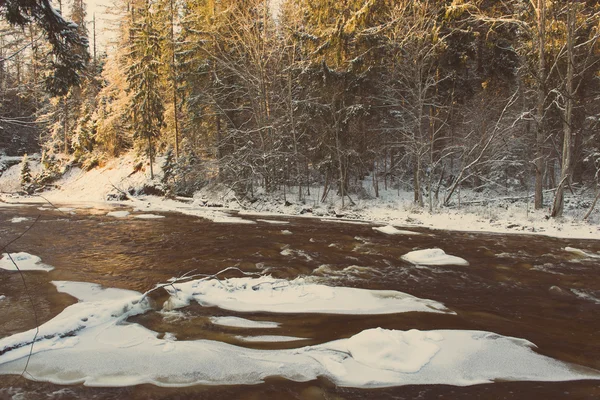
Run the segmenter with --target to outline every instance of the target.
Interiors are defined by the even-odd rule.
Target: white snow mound
[[[17,253],[10,253],[10,255],[14,261],[17,265],[19,270],[24,271],[32,271],[36,270],[49,272],[55,268],[53,267],[42,263],[40,257],[24,252],[19,252]],[[9,257],[7,253],[3,253],[0,259],[0,268],[10,271],[17,271],[17,269]]]
[[[381,232],[390,235],[421,235],[421,233],[412,231],[404,230],[400,230],[393,226],[389,225],[381,227],[373,227],[373,230]]]
[[[242,312],[258,311],[284,313],[297,313],[362,314],[389,314],[405,312],[453,313],[442,304],[433,300],[421,299],[405,293],[389,290],[371,290],[341,287],[332,287],[320,284],[307,283],[302,277],[291,281],[264,276],[257,278],[236,278],[225,280],[200,280],[174,284],[164,288],[172,295],[165,307],[172,309],[185,306],[193,300],[204,306],[216,306],[224,309]]]
[[[443,341],[443,335],[433,332],[422,332],[414,329],[407,331],[387,330],[379,328],[364,331],[348,339],[347,346],[349,352],[355,361],[370,367],[408,373],[418,372],[433,358],[440,348],[435,342]]]
[[[211,323],[222,326],[244,328],[277,328],[280,324],[276,322],[264,321],[254,321],[238,317],[228,316],[226,317],[210,317]]]
[[[436,266],[443,265],[456,265],[467,266],[469,265],[468,261],[459,257],[446,254],[442,249],[436,248],[432,249],[428,249],[413,251],[408,253],[401,257],[404,260],[416,265]]]
[[[498,380],[525,381],[560,381],[590,379],[600,380],[600,372],[557,361],[531,351],[533,344],[525,340],[479,331],[440,330],[436,331],[396,331],[380,329],[365,330],[352,337],[322,344],[287,350],[255,350],[210,340],[176,341],[174,334],[165,334],[164,338],[136,323],[128,323],[126,318],[148,311],[150,307],[140,293],[115,289],[103,289],[93,284],[66,282],[54,282],[59,290],[77,296],[81,301],[66,308],[57,316],[39,327],[40,332],[33,347],[29,345],[35,333],[35,329],[0,339],[0,374],[21,374],[31,350],[27,377],[39,381],[61,384],[83,384],[89,386],[129,386],[143,384],[176,387],[204,384],[211,385],[256,384],[275,376],[303,383],[323,376],[339,386],[362,388],[423,384],[441,384],[461,386],[488,383]],[[255,340],[283,340],[282,337],[256,336]]]
[[[129,211],[114,211],[112,212],[108,212],[106,215],[106,216],[118,218],[124,218],[131,214],[130,213]]]

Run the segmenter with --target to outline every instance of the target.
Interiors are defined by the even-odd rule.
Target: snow
[[[389,330],[379,328],[364,330],[351,337],[317,345],[285,350],[257,350],[209,340],[195,340],[179,341],[167,331],[160,340],[159,334],[136,323],[126,322],[128,317],[146,312],[151,308],[140,293],[116,289],[103,289],[97,285],[79,282],[54,282],[58,290],[78,297],[79,302],[67,307],[57,316],[39,327],[40,332],[32,349],[30,343],[35,333],[35,329],[0,339],[0,374],[20,374],[31,350],[32,354],[25,377],[39,381],[61,384],[78,384],[115,387],[148,384],[177,387],[201,384],[212,385],[257,384],[272,376],[302,382],[325,377],[338,386],[361,388],[385,387],[414,384],[441,384],[461,386],[492,382],[498,380],[525,381],[557,381],[591,379],[600,380],[600,372],[557,361],[532,351],[533,344],[523,339],[501,336],[490,332],[458,330],[409,331]],[[302,340],[284,336],[236,337],[244,341]]]
[[[124,218],[130,215],[130,212],[128,211],[113,211],[107,213],[106,216],[118,218]]]
[[[442,304],[433,300],[421,299],[402,292],[387,290],[371,290],[341,287],[333,287],[320,284],[309,283],[302,278],[289,281],[268,276],[254,278],[235,278],[224,280],[199,280],[174,284],[165,288],[171,296],[165,308],[171,309],[180,308],[187,305],[193,300],[204,306],[215,306],[236,312],[253,312],[257,311],[279,313],[315,313],[368,315],[413,312],[453,313]]]
[[[249,320],[244,318],[229,316],[227,317],[211,317],[210,320],[212,324],[223,326],[231,327],[260,329],[263,328],[277,328],[280,324],[275,322],[265,321],[257,321]]]
[[[461,231],[531,234],[568,238],[595,239],[600,238],[599,211],[595,210],[588,223],[581,221],[583,211],[579,203],[583,204],[580,197],[568,198],[565,217],[561,219],[548,218],[548,209],[533,210],[529,203],[508,198],[504,200],[493,193],[477,193],[465,189],[461,193],[462,202],[460,207],[436,207],[430,212],[414,205],[412,192],[380,189],[378,197],[373,196],[371,185],[366,180],[363,187],[372,198],[357,199],[354,206],[341,207],[340,199],[332,193],[322,204],[318,199],[322,189],[315,187],[303,203],[289,205],[277,198],[283,194],[275,192],[253,203],[238,199],[232,190],[222,185],[208,185],[195,194],[193,204],[152,196],[130,197],[130,200],[118,202],[134,207],[142,204],[145,212],[178,212],[205,218],[218,223],[241,223],[252,224],[256,222],[240,217],[244,215],[274,216],[281,215],[315,218],[325,221],[362,224],[367,223],[376,223],[388,226],[417,226],[426,228]],[[136,193],[146,185],[159,185],[158,180],[152,181],[149,177],[149,166],[145,160],[142,164],[142,169],[136,172],[134,167],[139,164],[139,158],[132,152],[118,159],[109,160],[103,167],[85,171],[72,167],[55,183],[56,188],[44,192],[44,197],[55,204],[75,204],[80,203],[106,205],[107,194]],[[0,176],[0,198],[11,205],[17,202],[42,203],[42,198],[11,195],[5,194],[20,191],[20,165],[13,165]],[[39,161],[31,159],[32,173],[37,174],[41,169]],[[155,162],[155,170],[160,172],[161,157]],[[288,198],[292,200],[297,193],[288,189]],[[220,205],[219,210],[205,205]],[[232,216],[231,211],[238,211],[238,216]]]
[[[270,224],[281,225],[286,225],[290,223],[291,222],[285,221],[271,220],[261,219],[257,219],[256,221]]]
[[[27,221],[31,218],[23,217],[15,217],[10,220],[13,223],[20,223],[26,221]]]
[[[565,247],[565,251],[575,254],[582,257],[587,258],[600,259],[600,254],[596,254],[587,252],[583,250],[571,247]]]
[[[19,270],[24,271],[44,271],[48,272],[54,269],[54,267],[45,264],[41,262],[41,258],[37,256],[24,252],[20,252],[16,253],[10,253],[10,256],[14,261],[17,265]],[[0,268],[5,270],[12,271],[18,271],[14,264],[9,257],[7,253],[3,253],[0,259]]]
[[[469,262],[457,256],[447,255],[442,249],[436,248],[433,249],[426,249],[413,251],[408,253],[401,257],[404,260],[417,265],[435,266],[446,265],[451,265],[468,266]]]
[[[2,301],[6,299],[7,297],[4,295],[0,295],[0,301]]]
[[[393,226],[389,225],[381,227],[373,227],[373,230],[381,232],[386,234],[393,235],[421,235],[421,233],[412,231],[404,230],[400,230]]]
[[[308,340],[305,338],[287,336],[267,335],[262,335],[260,336],[236,336],[236,339],[246,342],[289,342],[293,341]]]
[[[135,217],[133,218],[142,219],[160,219],[165,218],[165,217],[161,215],[151,214],[138,214],[133,216]]]
[[[348,340],[346,345],[349,353],[356,361],[369,367],[407,373],[414,373],[420,371],[436,354],[441,349],[437,343],[443,340],[443,335],[433,332],[423,332],[414,329],[407,331],[387,330],[378,328],[361,332]]]
[[[287,230],[281,230],[281,234],[286,235],[292,235],[293,233],[291,231]]]

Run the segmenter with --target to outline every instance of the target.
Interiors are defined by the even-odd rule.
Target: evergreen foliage
[[[415,204],[431,208],[436,204],[452,205],[461,187],[506,192],[536,188],[536,206],[550,206],[542,197],[543,189],[557,189],[553,215],[560,216],[564,187],[597,185],[598,122],[600,114],[600,6],[596,2],[507,0],[503,1],[284,0],[277,16],[272,15],[266,0],[116,0],[114,11],[120,15],[118,44],[107,58],[90,63],[85,52],[72,48],[73,67],[86,73],[59,97],[41,96],[36,84],[50,60],[43,58],[43,43],[0,64],[0,129],[13,116],[37,119],[47,160],[93,164],[99,157],[114,156],[131,149],[146,152],[152,164],[154,153],[167,151],[163,179],[177,194],[190,194],[209,180],[228,184],[241,194],[253,197],[257,185],[269,192],[288,185],[298,186],[299,200],[311,184],[320,184],[349,203],[356,194],[364,195],[363,182],[368,175],[376,196],[379,186],[413,189]],[[68,30],[85,42],[85,0],[74,0],[70,16],[77,23]],[[3,1],[0,11],[16,16],[43,0]],[[16,49],[36,34],[19,34],[4,49]],[[11,23],[23,23],[18,17],[11,17]],[[55,56],[56,62],[65,63],[68,59]],[[0,59],[9,55],[0,49]]]

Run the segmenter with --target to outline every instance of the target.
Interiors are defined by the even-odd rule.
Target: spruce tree
[[[20,171],[21,185],[24,187],[31,183],[32,182],[32,178],[30,166],[27,155],[26,153],[23,157],[21,164],[21,173]]]
[[[153,179],[154,141],[159,135],[164,122],[164,105],[161,90],[161,81],[159,73],[161,56],[160,51],[160,40],[153,11],[148,0],[138,11],[138,20],[133,23],[132,30],[132,42],[130,52],[131,65],[128,70],[127,79],[129,85],[128,89],[132,94],[131,108],[134,128],[134,138],[141,141],[145,141],[147,145],[147,153],[150,164],[151,179]]]

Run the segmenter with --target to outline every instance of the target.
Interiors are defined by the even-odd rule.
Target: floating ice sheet
[[[213,324],[217,325],[230,327],[249,328],[277,328],[280,324],[276,322],[264,321],[255,321],[243,318],[231,316],[227,316],[223,317],[211,317],[210,320]]]
[[[138,214],[133,216],[136,218],[141,219],[158,219],[165,218],[164,216],[155,214]]]
[[[80,297],[80,302],[68,307],[55,318],[41,326],[39,338],[33,348],[26,376],[36,380],[65,384],[82,383],[89,386],[128,386],[148,383],[162,386],[256,384],[268,377],[278,376],[295,381],[307,381],[324,377],[341,386],[363,388],[421,384],[445,384],[462,386],[502,380],[553,381],[588,379],[600,379],[600,372],[563,363],[533,352],[529,341],[478,331],[455,331],[449,330],[427,331],[397,331],[378,328],[363,331],[347,339],[290,350],[256,350],[208,340],[176,341],[173,334],[167,333],[159,340],[158,334],[138,324],[125,322],[126,317],[144,312],[148,309],[139,293],[114,289],[109,295],[96,285],[80,283],[56,282],[58,289]],[[33,330],[0,339],[0,374],[20,374],[29,354]]]
[[[286,225],[290,223],[291,222],[286,221],[274,220],[258,219],[255,221],[261,222],[277,225]]]
[[[421,233],[412,231],[404,230],[400,230],[393,226],[389,225],[388,226],[378,227],[373,227],[373,230],[381,232],[386,234],[393,235],[422,235]]]
[[[54,269],[54,267],[45,264],[41,262],[41,258],[37,256],[24,252],[20,252],[16,253],[10,253],[10,255],[14,261],[17,265],[19,270],[24,271],[31,271],[35,270],[44,271],[50,271]],[[3,253],[0,259],[0,268],[10,271],[18,271],[14,264],[9,257],[7,253]]]
[[[306,338],[286,336],[274,335],[262,335],[258,336],[236,336],[237,339],[246,342],[261,342],[265,343],[288,342],[295,341],[308,340]]]
[[[442,249],[435,248],[433,249],[428,249],[413,251],[408,253],[401,257],[404,260],[417,265],[426,265],[430,266],[439,265],[461,265],[466,266],[470,264],[467,261],[459,257],[446,254]]]
[[[128,211],[114,211],[112,212],[108,212],[106,215],[106,216],[118,218],[124,218],[130,215],[130,212]],[[137,216],[138,218],[140,217],[138,216]]]
[[[164,288],[171,294],[167,308],[176,308],[188,305],[193,300],[204,306],[217,306],[224,309],[243,312],[256,311],[283,313],[301,313],[360,314],[387,314],[416,311],[420,312],[453,313],[442,304],[432,300],[418,298],[405,293],[389,290],[371,290],[341,287],[333,287],[320,284],[308,283],[301,278],[290,281],[265,276],[258,278],[236,278],[225,280],[200,280],[176,284]]]
[[[591,253],[583,250],[571,247],[565,247],[565,251],[578,255],[582,257],[597,259],[600,259],[600,254]]]

